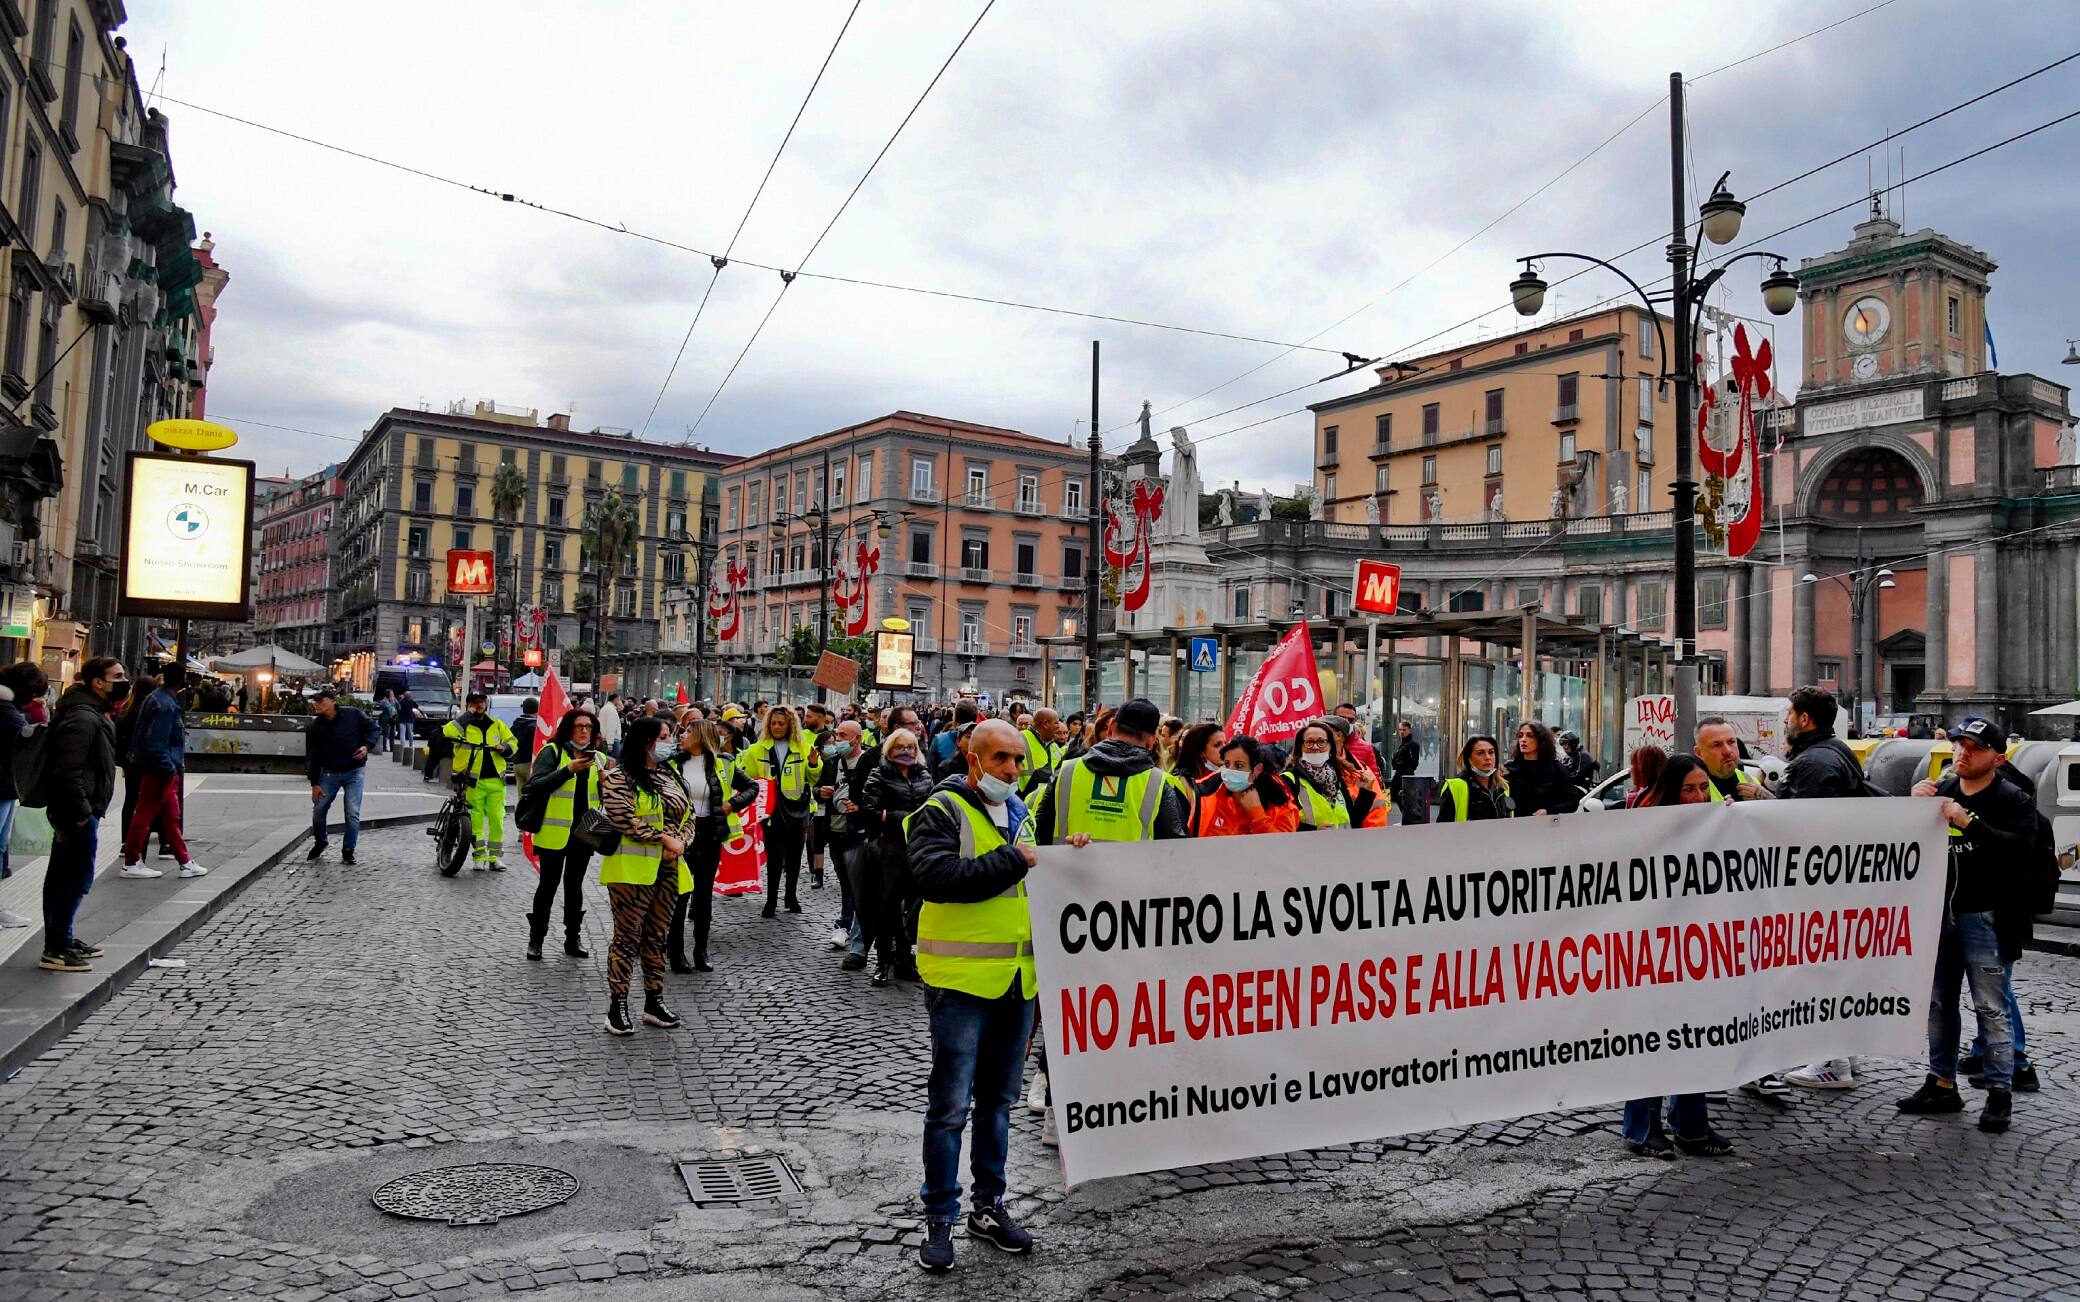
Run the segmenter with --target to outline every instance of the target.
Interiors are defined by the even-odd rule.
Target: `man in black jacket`
[[[1036,841],[1043,845],[1054,844],[1055,800],[1065,789],[1074,766],[1086,766],[1097,779],[1129,778],[1156,768],[1154,752],[1162,716],[1153,703],[1139,698],[1124,703],[1114,715],[1111,734],[1073,762],[1065,761],[1055,780],[1044,787],[1033,813]],[[1185,796],[1158,771],[1151,779],[1161,786],[1161,802],[1155,821],[1152,840],[1181,839],[1190,835],[1190,808]]]
[[[1778,798],[1807,799],[1869,795],[1862,767],[1854,752],[1834,734],[1839,708],[1833,693],[1814,686],[1798,688],[1790,694],[1786,719],[1788,767]]]
[[[95,657],[83,664],[78,677],[59,699],[47,739],[47,811],[54,838],[42,894],[46,933],[39,968],[69,973],[90,971],[89,960],[104,953],[100,947],[81,943],[71,931],[79,904],[92,885],[99,825],[113,796],[116,767],[114,731],[110,715],[127,697],[132,686],[122,663],[111,657]]]
[[[1416,774],[1421,762],[1421,749],[1411,723],[1404,719],[1398,724],[1396,744],[1391,759],[1393,800],[1401,811],[1403,824],[1416,824],[1429,822],[1429,802],[1427,793],[1421,790]]]
[[[1000,898],[1018,888],[1038,858],[1020,832],[1028,813],[1016,795],[1024,741],[1007,722],[990,720],[976,724],[970,736],[966,774],[945,779],[910,820],[908,848],[913,881],[926,906],[920,921],[919,952],[936,960],[923,964],[933,1053],[923,1147],[926,1236],[919,1249],[920,1265],[936,1274],[951,1269],[956,1257],[950,1232],[960,1204],[959,1161],[964,1121],[973,1113],[969,1238],[986,1239],[1006,1253],[1030,1252],[1032,1236],[1013,1221],[1003,1202],[1011,1104],[1018,1098],[1033,1014],[1035,986],[1029,919],[1003,918]],[[934,944],[933,929],[943,926],[953,931],[985,932],[984,940]],[[977,825],[995,828],[985,850]]]
[[[312,838],[306,860],[317,860],[327,847],[326,823],[335,797],[345,794],[345,831],[342,841],[342,864],[353,866],[358,842],[367,756],[380,740],[376,724],[362,709],[339,709],[335,690],[328,686],[319,691],[314,701],[315,716],[306,731],[306,769],[314,808]]]
[[[1956,1113],[1964,1108],[1955,1083],[1960,1032],[1959,983],[1968,982],[1984,1046],[1987,1097],[1977,1124],[1982,1131],[1998,1133],[2008,1130],[2012,1105],[2013,1040],[2004,1000],[2006,964],[2018,957],[2030,923],[2029,877],[2025,860],[2036,839],[2035,804],[2024,791],[1999,776],[2008,738],[1998,725],[1980,717],[1951,732],[1955,755],[1952,775],[1940,783],[1923,780],[1912,791],[1916,797],[1940,800],[1949,835],[1947,901],[1937,953],[1929,1023],[1929,1072],[1921,1089],[1897,1105],[1908,1114]]]

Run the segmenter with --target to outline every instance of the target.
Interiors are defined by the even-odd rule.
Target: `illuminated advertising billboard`
[[[127,460],[123,516],[121,578],[117,614],[158,617],[242,620],[250,617],[251,550],[254,462],[143,452],[131,452]]]

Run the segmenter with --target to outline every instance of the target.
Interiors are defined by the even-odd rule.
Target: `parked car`
[[[371,689],[372,697],[387,689],[400,697],[408,688],[419,708],[419,719],[416,731],[420,739],[427,739],[455,717],[459,708],[451,682],[443,670],[405,666],[379,668]]]

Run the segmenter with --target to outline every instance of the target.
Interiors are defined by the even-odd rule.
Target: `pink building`
[[[258,577],[255,589],[255,634],[260,641],[272,641],[322,664],[329,660],[329,628],[333,585],[327,538],[345,485],[335,464],[307,477],[269,502],[261,530]]]

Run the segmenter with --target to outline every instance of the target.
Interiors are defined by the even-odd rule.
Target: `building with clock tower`
[[[1804,379],[1794,411],[1776,416],[1783,443],[1768,464],[1770,529],[1746,583],[1750,618],[1733,630],[1739,652],[1728,659],[1736,687],[1775,693],[1809,682],[1833,688],[1867,723],[1916,715],[1997,717],[2010,731],[2025,727],[2029,709],[2073,699],[2080,682],[2080,466],[2076,466],[2066,388],[2032,375],[2001,375],[1988,367],[1987,295],[1996,264],[1983,252],[1930,229],[1906,232],[1876,202],[1845,247],[1802,262]]]

